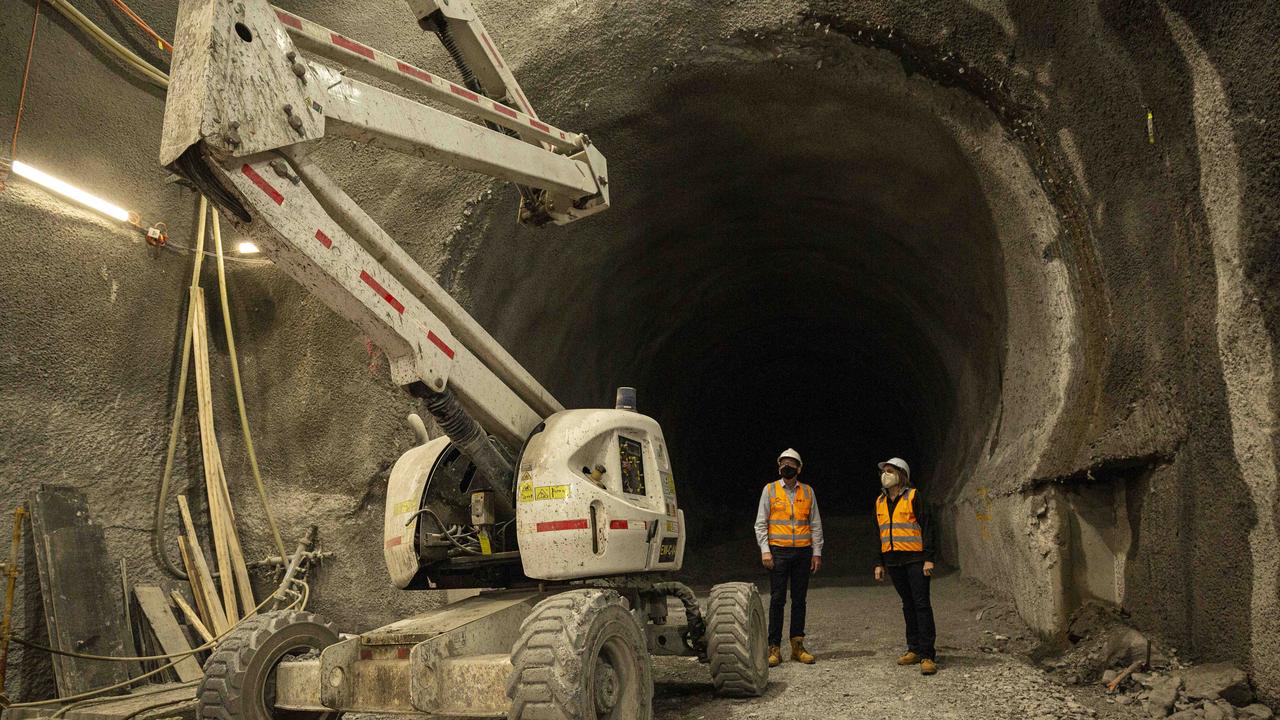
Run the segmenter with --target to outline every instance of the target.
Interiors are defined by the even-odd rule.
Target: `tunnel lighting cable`
[[[36,0],[31,30],[24,67],[18,104],[15,116],[15,120],[11,138],[10,151],[10,158],[16,157],[16,148],[25,106],[25,99],[37,30],[41,4],[42,0]]]
[[[167,89],[169,82],[168,75],[140,57],[127,48],[84,15],[66,0],[47,0],[47,2],[88,34],[106,49],[159,87]]]
[[[242,389],[242,385],[229,306],[224,264],[224,255],[220,229],[219,216],[215,208],[212,214],[212,227],[216,254],[220,301],[240,423],[254,481],[267,522],[280,557],[288,557],[275,519],[269,504],[261,475],[251,434]]]
[[[173,46],[155,31],[122,0],[112,0],[112,3],[125,15],[154,40],[160,48],[172,54]]]
[[[274,593],[265,599],[250,613],[212,640],[193,650],[166,656],[153,656],[157,658],[178,658],[155,669],[112,685],[94,689],[69,696],[37,701],[8,704],[7,708],[35,707],[66,702],[93,699],[109,692],[127,687],[175,666],[183,659],[198,652],[210,649],[216,646],[218,642],[255,615],[278,595]],[[43,646],[14,637],[15,642],[34,649],[54,654],[94,660],[120,662],[131,662],[153,659],[149,657],[100,656],[59,650]],[[304,607],[309,594],[309,587],[301,581],[296,581],[304,585],[304,592],[291,589],[285,591],[295,594],[297,598],[282,610],[289,610]],[[60,712],[72,709],[66,706]]]

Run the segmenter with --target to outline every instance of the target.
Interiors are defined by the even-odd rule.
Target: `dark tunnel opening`
[[[637,386],[642,410],[662,423],[692,544],[727,547],[722,554],[749,560],[753,554],[751,530],[760,489],[776,476],[775,457],[786,447],[799,449],[835,546],[854,542],[840,537],[869,531],[879,460],[898,455],[912,462],[914,482],[939,501],[956,481],[955,471],[979,456],[998,411],[1006,328],[1006,288],[1001,243],[985,190],[965,150],[928,104],[900,94],[860,87],[854,97],[839,82],[779,75],[774,69],[752,67],[717,71],[667,87],[641,111],[598,127],[596,136],[608,139],[616,202],[608,213],[546,234],[507,229],[508,203],[496,207],[483,242],[501,252],[477,252],[460,274],[479,316],[568,407],[608,405],[616,385]],[[869,567],[874,543],[858,541],[861,546],[839,548],[851,573]]]

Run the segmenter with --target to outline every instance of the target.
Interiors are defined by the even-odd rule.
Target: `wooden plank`
[[[228,549],[242,608],[242,617],[247,617],[255,612],[257,604],[253,595],[252,585],[236,528],[234,510],[231,504],[226,479],[225,472],[220,473],[221,489],[227,513],[226,512]]]
[[[172,591],[170,596],[182,612],[190,625],[205,643],[212,642],[214,638],[201,619],[198,614],[186,601],[178,591]]]
[[[179,535],[178,540],[181,558],[186,572],[198,613],[207,628],[212,626],[211,616],[205,603],[205,594],[200,584],[197,570],[191,558],[190,552],[186,544],[185,535]]]
[[[108,559],[102,528],[91,520],[84,494],[73,488],[43,485],[36,490],[31,506],[34,547],[51,647],[67,651],[108,656],[127,655],[120,584]],[[70,695],[127,680],[129,663],[97,661],[56,655],[52,661],[59,695]]]
[[[155,586],[140,585],[133,588],[138,602],[165,654],[171,655],[189,651],[192,649],[177,622],[161,589]],[[177,662],[174,668],[180,681],[187,682],[201,679],[203,674],[200,666],[192,656],[188,655]]]
[[[231,566],[225,519],[228,508],[224,503],[222,487],[222,467],[214,423],[208,341],[207,317],[203,295],[198,288],[192,288],[191,297],[193,311],[193,354],[196,380],[198,417],[201,440],[206,490],[216,562],[218,567],[223,609],[229,624],[234,624],[239,618],[233,572]]]
[[[196,584],[193,580],[198,579],[199,591],[204,592],[205,606],[209,613],[212,630],[219,635],[226,631],[230,626],[217,595],[215,586],[202,549],[199,543],[185,495],[179,494],[178,501],[181,516],[186,530],[186,541],[188,553],[196,570],[196,575],[192,576],[194,590]]]

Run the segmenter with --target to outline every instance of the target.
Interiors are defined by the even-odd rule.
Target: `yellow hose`
[[[187,574],[170,559],[162,544],[165,526],[165,510],[172,476],[176,448],[184,407],[191,352],[193,341],[191,324],[187,323],[184,330],[183,348],[180,373],[162,481],[154,512],[152,541],[154,553],[162,568],[171,575],[180,579],[187,579]],[[206,232],[207,199],[200,195],[197,233],[190,289],[199,288],[199,278],[203,258]]]
[[[66,0],[48,0],[48,3],[87,33],[108,51],[115,55],[159,87],[168,89],[169,76],[153,66],[131,51],[112,37],[81,13]]]
[[[274,593],[261,602],[254,610],[213,640],[187,652],[162,657],[173,657],[178,659],[143,674],[112,685],[94,689],[74,695],[45,700],[9,704],[8,708],[34,707],[88,699],[129,686],[174,666],[184,658],[197,652],[213,648],[217,642],[228,635],[237,627],[252,617],[276,597]],[[133,661],[146,658],[107,656],[98,656],[54,650],[13,638],[18,642],[27,646],[57,654],[90,659],[117,661]],[[309,595],[309,588],[304,588],[306,593],[290,590],[298,595],[297,599],[283,610],[305,607],[306,595]]]
[[[220,231],[219,216],[215,209],[212,218],[212,227],[216,253],[220,300],[241,428],[256,487],[265,516],[280,557],[287,557],[282,538],[267,499],[265,488],[261,475],[247,417],[229,307],[224,267],[224,256]]]

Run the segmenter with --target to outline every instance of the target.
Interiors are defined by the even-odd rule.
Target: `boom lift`
[[[328,621],[303,611],[264,613],[243,623],[210,657],[199,693],[204,718],[329,717],[344,711],[523,718],[642,718],[651,716],[651,654],[696,655],[708,660],[716,690],[736,695],[758,695],[767,684],[763,609],[754,585],[732,582],[714,587],[705,611],[688,588],[661,575],[681,568],[686,533],[660,425],[636,411],[634,391],[621,388],[615,408],[566,410],[307,156],[321,138],[341,137],[513,181],[521,189],[520,221],[534,225],[571,223],[609,207],[606,160],[586,135],[561,130],[539,119],[468,0],[406,0],[420,27],[439,36],[464,80],[455,83],[261,0],[180,0],[160,160],[191,180],[280,267],[372,338],[390,358],[392,379],[420,398],[446,435],[406,451],[391,471],[384,514],[384,556],[393,584],[404,589],[475,587],[498,589],[341,641]],[[474,122],[383,88],[387,85],[475,118]],[[668,598],[679,599],[683,620],[668,615]],[[382,82],[381,87],[348,75],[349,69]]]

